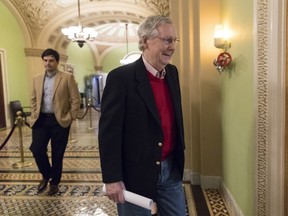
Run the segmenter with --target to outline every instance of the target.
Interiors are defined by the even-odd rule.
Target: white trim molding
[[[221,177],[219,176],[201,176],[201,187],[204,189],[220,189],[221,181]]]
[[[228,188],[226,186],[224,182],[222,180],[221,185],[220,192],[223,197],[224,201],[225,199],[225,203],[227,206],[228,211],[229,209],[229,214],[231,215],[240,216],[244,216],[244,215],[239,207],[237,203],[234,199]]]
[[[284,152],[285,106],[285,55],[286,49],[285,36],[286,4],[285,0],[273,1],[275,0],[257,0],[255,3],[255,44],[255,104],[256,127],[255,154],[255,172],[256,176],[255,181],[255,215],[260,216],[269,216],[271,215],[284,216],[284,198],[283,194],[284,188]]]
[[[1,64],[0,65],[2,73],[3,86],[4,100],[5,109],[4,111],[5,115],[6,127],[10,127],[11,126],[10,115],[9,99],[8,82],[7,62],[6,56],[6,52],[4,49],[0,49],[0,60]]]
[[[185,169],[184,172],[183,181],[187,181],[191,183],[193,185],[201,185],[200,174],[195,172],[193,172],[189,169]]]

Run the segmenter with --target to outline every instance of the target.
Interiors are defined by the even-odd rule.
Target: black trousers
[[[53,185],[58,185],[61,180],[63,165],[63,159],[68,140],[70,127],[64,128],[58,123],[54,115],[41,114],[40,116],[32,128],[32,143],[30,149],[34,157],[40,173],[42,174],[43,178],[47,180],[51,179],[50,184]],[[51,165],[48,156],[48,144],[50,140],[51,146]]]

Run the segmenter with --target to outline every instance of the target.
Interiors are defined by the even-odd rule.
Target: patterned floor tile
[[[94,215],[103,216],[116,216],[117,214],[115,204],[110,201],[106,198],[92,197],[79,197],[72,199],[65,198],[59,197],[47,199],[46,197],[45,199],[33,198],[35,197],[29,198],[26,197],[22,199],[20,198],[8,198],[4,197],[6,198],[1,198],[0,210],[0,214],[4,216],[41,216],[45,215],[58,216],[86,216],[84,215],[90,216]]]
[[[64,159],[62,180],[59,186],[60,191],[54,196],[47,196],[47,190],[42,193],[37,193],[37,186],[41,178],[29,148],[31,141],[31,129],[23,125],[22,132],[23,147],[21,150],[19,130],[15,130],[5,146],[0,152],[0,216],[41,216],[45,215],[58,216],[117,216],[116,207],[102,192],[102,179],[99,159],[98,142],[97,136],[98,132],[97,128],[99,116],[99,112],[92,112],[92,122],[89,116],[73,122],[71,129],[69,141]],[[210,207],[211,216],[221,215],[229,215],[223,202],[215,191],[206,191],[207,202]],[[184,184],[183,187],[185,192],[187,208],[187,215],[193,216],[197,216],[197,214],[190,184]],[[0,130],[0,144],[2,144],[11,130]],[[14,168],[13,164],[23,160],[32,164],[26,167]],[[50,154],[50,148],[47,153]],[[23,158],[20,157],[23,152]]]
[[[208,204],[208,207],[211,215],[216,216],[229,216],[229,212],[228,209],[227,209],[222,197],[218,190],[212,189],[205,189],[204,191],[203,189],[204,195]]]

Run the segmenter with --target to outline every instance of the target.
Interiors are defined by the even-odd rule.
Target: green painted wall
[[[75,78],[78,83],[79,90],[83,93],[85,88],[84,77],[86,76],[95,73],[94,65],[95,65],[92,54],[92,52],[86,44],[81,48],[75,43],[70,43],[67,49],[67,53],[68,57],[67,63],[70,64],[75,65],[75,70],[74,72]],[[103,60],[102,67],[103,65],[103,72],[107,72],[107,73],[113,69],[121,65],[120,60],[125,56],[127,51],[126,49],[126,45],[124,45],[116,48],[112,50],[107,54]],[[128,49],[129,47],[128,52],[136,51],[140,51],[138,49],[138,44],[134,44],[130,43]]]
[[[79,47],[77,43],[73,43],[71,42],[68,47],[66,52],[68,56],[68,58],[67,63],[75,66],[74,74],[75,78],[78,83],[78,87],[80,91],[80,92],[84,92],[85,86],[84,81],[84,77],[93,73],[95,73],[95,69],[94,68],[95,64],[93,59],[92,52],[86,43],[82,48]]]
[[[32,78],[28,76],[28,67],[24,51],[25,46],[24,39],[21,34],[21,30],[13,16],[2,2],[0,2],[0,24],[1,30],[0,39],[0,49],[6,50],[7,68],[8,74],[7,74],[9,98],[9,101],[19,99],[23,105],[29,105],[30,95],[28,84],[28,80]],[[80,49],[76,43],[70,43],[67,49],[68,61],[66,62],[75,66],[75,78],[78,83],[79,90],[84,92],[84,77],[95,72],[94,68],[95,64],[93,59],[92,52],[86,44]],[[108,72],[114,68],[120,66],[120,61],[127,52],[126,45],[123,45],[110,52],[103,60],[103,71]],[[138,51],[138,47],[137,43],[130,43],[128,49],[129,52],[134,51]]]
[[[0,38],[0,49],[4,49],[6,53],[7,65],[7,74],[8,83],[9,101],[16,100],[20,100],[23,105],[29,105],[30,93],[28,89],[28,79],[31,78],[27,76],[28,72],[28,67],[24,51],[25,46],[24,43],[24,39],[22,36],[20,28],[12,15],[4,5],[0,1],[0,27],[1,31]]]
[[[236,0],[221,0],[220,11],[220,17],[221,23],[229,27],[233,32],[231,39],[231,43],[232,47],[227,51],[232,54],[233,64],[231,68],[221,74],[222,96],[222,109],[223,147],[223,178],[225,183],[241,210],[245,216],[254,216],[253,212],[254,200],[253,193],[254,195],[254,165],[253,161],[254,151],[254,138],[255,134],[254,123],[254,108],[253,99],[254,95],[253,78],[254,74],[253,65],[254,64],[253,57],[253,1],[247,0],[240,1]]]
[[[120,60],[127,54],[127,50],[126,45],[124,47],[124,45],[116,48],[103,59],[103,71],[105,72],[109,72],[113,69],[120,66]],[[128,50],[128,52],[137,51],[139,51],[137,43],[129,43]]]

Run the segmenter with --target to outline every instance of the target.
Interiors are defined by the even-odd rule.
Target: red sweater
[[[173,151],[175,139],[175,123],[174,112],[173,108],[172,101],[166,79],[160,79],[154,76],[149,72],[148,71],[148,76],[154,95],[156,104],[159,114],[162,126],[162,128],[164,136],[164,140],[162,150],[162,160],[166,160],[164,159]]]

